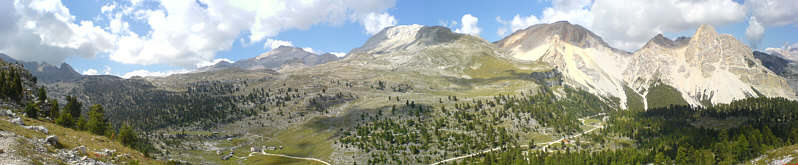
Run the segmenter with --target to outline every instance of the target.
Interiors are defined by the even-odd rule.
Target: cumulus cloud
[[[791,25],[798,26],[798,3],[793,0],[749,0],[745,2],[746,6],[751,9],[752,15],[756,17],[764,26],[780,26]]]
[[[84,71],[81,73],[84,75],[98,75],[99,73],[97,70],[93,69],[88,69]]]
[[[121,63],[142,65],[161,64],[191,68],[200,63],[214,59],[216,52],[230,49],[233,43],[243,36],[248,44],[260,42],[283,31],[293,29],[306,29],[319,24],[337,25],[348,22],[356,22],[362,25],[369,34],[386,26],[396,25],[396,19],[385,11],[395,5],[395,0],[331,0],[327,1],[259,0],[247,0],[231,1],[219,0],[177,1],[156,0],[145,3],[139,0],[111,2],[100,7],[100,13],[94,21],[109,21],[99,26],[93,21],[77,21],[59,0],[20,0],[0,2],[0,51],[20,60],[41,61],[56,64],[71,56],[93,57],[99,53],[107,53],[110,60]],[[132,31],[130,28],[133,21],[145,27]]]
[[[756,17],[752,15],[749,20],[748,24],[749,24],[747,28],[746,29],[745,35],[751,45],[752,48],[756,49],[758,45],[761,41],[765,31],[765,28],[758,21]]]
[[[504,30],[496,32],[502,34],[524,28],[537,23],[550,23],[562,20],[581,25],[597,33],[613,46],[626,50],[633,50],[639,48],[652,37],[659,33],[670,32],[679,32],[697,27],[702,24],[723,25],[744,20],[746,16],[746,9],[744,5],[731,0],[674,1],[652,0],[626,1],[598,0],[594,1],[588,0],[551,0],[552,6],[544,9],[540,16],[533,15],[525,16],[516,15],[512,20],[505,20],[497,18],[498,22],[505,25]]]
[[[780,55],[785,58],[794,61],[798,61],[798,43],[794,43],[791,45],[789,45],[785,43],[781,48],[766,48],[765,51],[769,54],[771,54]]]
[[[292,42],[290,41],[277,40],[271,39],[267,39],[267,40],[264,44],[264,48],[276,49],[277,48],[281,46],[293,46]]]
[[[247,31],[249,43],[258,42],[290,29],[307,29],[314,25],[325,23],[335,25],[349,21],[362,23],[367,31],[396,24],[395,18],[384,11],[395,4],[395,0],[342,0],[320,1],[301,1],[279,0],[272,1],[250,0],[236,1],[204,0],[202,1],[160,1],[162,8],[153,10],[139,10],[140,16],[149,26],[152,30],[145,34],[129,33],[120,39],[121,46],[110,55],[111,59],[118,62],[130,64],[166,64],[182,66],[195,66],[195,64],[213,59],[216,51],[229,50],[242,31]],[[266,43],[270,48],[273,43]]]
[[[501,36],[505,35],[509,32],[514,32],[518,30],[524,29],[532,25],[542,23],[535,15],[531,15],[526,17],[523,17],[518,14],[514,16],[512,20],[504,20],[500,17],[496,17],[496,21],[507,26],[509,27],[502,27],[497,30],[497,34]]]
[[[183,69],[179,69],[179,70],[159,71],[138,70],[135,70],[124,74],[120,77],[127,79],[135,76],[146,77],[163,77],[168,76],[174,74],[178,74],[187,73],[191,71],[189,70]]]
[[[377,13],[369,13],[363,18],[361,22],[363,25],[365,29],[366,33],[372,35],[377,33],[386,27],[393,26],[397,24],[397,20],[391,15],[387,13],[375,14]]]
[[[455,32],[459,33],[468,34],[476,36],[479,36],[480,31],[481,33],[481,28],[478,27],[478,18],[473,16],[470,14],[466,14],[462,16],[461,21],[461,28],[456,29]]]
[[[551,0],[551,7],[545,8],[539,17],[533,14],[526,16],[522,16],[517,14],[510,20],[504,20],[500,17],[496,18],[497,22],[506,26],[498,29],[496,33],[502,36],[526,28],[532,25],[543,23],[551,23],[564,20],[576,24],[584,26],[589,26],[592,24],[593,18],[592,14],[589,8],[592,3],[592,0]]]
[[[75,16],[70,15],[69,10],[58,0],[21,0],[17,1],[0,1],[0,52],[4,52],[15,59],[29,61],[41,61],[57,65],[69,56],[93,57],[98,53],[110,51],[113,47],[113,41],[117,38],[90,21],[84,21],[76,22]]]
[[[606,38],[611,45],[627,50],[633,50],[639,48],[652,37],[659,33],[670,32],[677,32],[695,28],[702,24],[711,24],[717,26],[741,21],[745,19],[746,12],[745,8],[742,4],[729,0],[682,1],[663,1],[657,0],[623,1],[598,0],[591,6],[591,12],[594,18],[594,23],[591,27],[598,33]]]
[[[394,18],[383,11],[394,6],[396,0],[336,0],[314,1],[278,0],[273,1],[251,0],[243,0],[241,1],[232,1],[231,4],[237,10],[241,10],[254,16],[254,21],[249,29],[252,34],[248,37],[253,41],[259,41],[267,37],[274,36],[280,32],[287,29],[306,29],[316,24],[322,23],[339,24],[348,20],[361,23],[369,31],[374,31],[374,22],[368,22],[379,19],[367,19],[368,17],[375,18]],[[208,8],[212,8],[211,3],[208,3]]]

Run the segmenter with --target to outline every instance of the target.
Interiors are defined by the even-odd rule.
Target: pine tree
[[[19,100],[23,97],[22,94],[23,89],[21,79],[19,74],[12,70],[12,84],[13,82],[12,91],[12,96],[15,100]]]
[[[38,93],[37,91],[38,97],[38,101],[44,103],[42,102],[46,102],[47,98],[47,96],[46,91],[44,87],[40,87],[39,89],[38,87]]]
[[[5,97],[7,97],[8,87],[7,87],[8,85],[6,79],[7,76],[6,72],[2,71],[0,71],[0,98]]]
[[[127,146],[132,146],[135,142],[136,144],[137,139],[135,131],[129,126],[127,124],[123,124],[123,125],[119,132],[119,138],[122,143],[123,144]]]
[[[76,129],[79,130],[86,130],[87,126],[86,128],[87,121],[85,117],[79,117],[76,124]]]
[[[78,121],[81,116],[81,108],[82,106],[80,102],[78,102],[76,97],[72,96],[67,96],[67,101],[68,101],[65,107],[66,112],[70,113],[73,119],[73,121]]]
[[[59,115],[55,122],[56,122],[56,124],[69,128],[74,128],[74,120],[67,108],[64,108],[59,114]]]
[[[108,127],[107,119],[105,119],[104,114],[104,110],[102,106],[98,104],[94,104],[96,105],[91,106],[88,114],[88,118],[89,118],[86,124],[86,127],[88,131],[98,135],[105,135]]]
[[[50,109],[49,114],[48,114],[51,119],[56,119],[59,115],[58,110],[59,112],[59,105],[57,100],[55,99],[51,99],[50,102],[51,106]]]
[[[39,114],[39,110],[38,109],[33,103],[30,103],[26,105],[25,112],[27,117],[35,119],[38,118]]]

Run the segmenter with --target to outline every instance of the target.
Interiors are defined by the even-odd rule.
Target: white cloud
[[[394,6],[396,0],[335,0],[313,1],[279,0],[266,1],[260,0],[242,0],[238,1],[231,1],[231,5],[237,10],[241,10],[254,17],[254,21],[249,28],[251,34],[248,38],[252,41],[259,41],[276,35],[280,32],[289,29],[305,29],[309,28],[313,25],[321,23],[340,24],[348,20],[361,23],[368,32],[373,32],[375,27],[379,27],[380,23],[370,22],[378,19],[367,19],[367,17],[378,18],[389,18],[394,20],[393,17],[383,12],[387,9]],[[209,8],[212,8],[212,3],[208,3]]]
[[[550,23],[563,20],[586,27],[601,36],[613,46],[626,50],[633,50],[639,48],[652,37],[659,33],[670,32],[679,32],[697,27],[702,24],[723,25],[744,20],[746,15],[746,9],[742,4],[729,0],[708,0],[696,1],[662,0],[617,1],[607,0],[597,0],[593,2],[589,0],[551,0],[552,6],[544,9],[540,16],[533,15],[525,16],[516,15],[512,20],[504,20],[497,18],[498,23],[505,24],[504,31],[496,31],[500,34],[506,34],[539,23]]]
[[[528,27],[536,24],[545,23],[551,23],[565,20],[571,23],[589,27],[593,21],[593,17],[589,8],[592,3],[592,0],[551,0],[551,7],[545,8],[539,17],[533,14],[528,16],[522,16],[517,14],[510,20],[504,20],[500,17],[496,18],[498,22],[506,26],[498,30],[496,33],[502,36]]]
[[[107,65],[105,65],[104,68],[103,73],[107,75],[111,74],[111,67]]]
[[[234,63],[235,62],[229,59],[223,58],[219,58],[209,61],[201,62],[197,64],[196,65],[197,68],[200,68],[214,65],[218,63],[223,61],[226,62],[230,63]]]
[[[377,13],[368,13],[361,21],[366,31],[366,33],[372,35],[377,33],[386,27],[393,26],[397,24],[397,20],[391,15],[387,13],[375,14]]]
[[[84,71],[81,73],[84,75],[98,75],[99,73],[97,70],[93,69],[88,69]]]
[[[101,13],[106,13],[110,12],[116,8],[116,4],[107,4],[109,5],[105,5],[101,7]]]
[[[470,14],[466,14],[462,16],[461,21],[461,28],[455,30],[455,32],[459,33],[468,34],[476,36],[479,36],[480,31],[481,33],[481,28],[478,27],[478,18],[473,16]]]
[[[758,45],[761,41],[765,31],[765,29],[757,19],[755,16],[751,16],[749,20],[749,25],[746,29],[745,35],[749,42],[752,48],[756,49]]]
[[[57,64],[63,61],[69,56],[93,57],[98,53],[110,51],[113,47],[113,42],[116,37],[112,35],[90,21],[84,21],[76,22],[75,16],[70,15],[69,10],[58,0],[21,0],[17,1],[4,1],[0,2],[0,52],[3,52],[16,59],[28,61],[41,61],[53,64]]]
[[[791,45],[787,45],[786,43],[780,48],[766,48],[765,51],[770,54],[776,54],[780,55],[785,58],[794,61],[798,61],[798,43],[794,43]]]
[[[745,2],[746,6],[751,9],[752,15],[756,17],[764,26],[780,26],[791,25],[798,26],[798,3],[794,0],[749,0]]]
[[[120,77],[127,79],[135,76],[148,77],[163,77],[168,76],[174,74],[178,74],[187,73],[191,71],[185,69],[181,69],[179,70],[159,71],[138,70],[136,70],[126,73]]]
[[[743,5],[731,0],[680,1],[645,0],[633,1],[619,1],[597,0],[590,9],[594,19],[592,25],[588,25],[597,33],[603,37],[612,45],[619,48],[627,50],[633,50],[639,48],[652,37],[659,33],[670,32],[678,32],[696,28],[702,24],[711,24],[717,26],[741,21],[745,19],[746,11]]]
[[[330,52],[330,54],[332,54],[340,58],[341,57],[347,56],[346,55],[346,53],[340,52]]]
[[[276,49],[277,48],[281,46],[293,46],[292,42],[290,41],[277,40],[271,39],[267,39],[267,40],[264,44],[264,48]]]
[[[217,52],[230,49],[235,41],[244,34],[249,44],[260,42],[283,31],[293,29],[306,29],[319,24],[338,25],[347,22],[356,22],[362,24],[369,33],[386,26],[396,25],[396,19],[385,11],[395,5],[395,0],[337,0],[315,1],[273,0],[242,0],[236,1],[214,0],[184,1],[160,0],[148,1],[146,5],[140,0],[107,3],[99,9],[100,13],[95,20],[109,21],[99,26],[90,21],[77,22],[60,0],[20,0],[0,2],[0,52],[4,52],[17,59],[33,61],[44,61],[55,64],[62,62],[69,56],[93,57],[99,53],[109,53],[108,58],[118,63],[145,65],[162,64],[187,68],[195,67],[198,63],[210,61],[215,58]],[[130,31],[132,21],[142,24],[145,27]]]
[[[508,32],[514,32],[518,30],[524,29],[535,24],[539,24],[542,23],[535,15],[531,15],[526,17],[522,17],[518,14],[513,17],[513,19],[508,21],[504,20],[500,17],[496,17],[497,23],[498,22],[505,25],[510,27],[504,27],[500,28],[497,32],[500,36],[503,36],[508,34]],[[511,31],[506,31],[509,29]]]
[[[319,54],[315,51],[314,50],[314,49],[310,47],[306,47],[301,49],[305,50],[304,51],[316,54]]]

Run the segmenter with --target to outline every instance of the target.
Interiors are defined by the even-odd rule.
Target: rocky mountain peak
[[[511,48],[517,48],[521,50],[530,50],[535,48],[542,44],[546,44],[546,39],[555,36],[559,37],[559,40],[566,42],[579,47],[586,48],[599,46],[604,47],[611,47],[604,41],[600,37],[589,30],[577,24],[572,24],[566,21],[560,21],[549,24],[540,24],[534,25],[522,30],[517,31],[505,38],[496,42],[495,44],[500,47]]]
[[[429,46],[453,41],[464,35],[456,33],[445,27],[439,26],[427,26],[417,25],[413,25],[404,25],[388,27],[373,36],[362,46],[351,51],[354,53],[369,53],[380,54],[392,51],[403,50],[412,50]]]
[[[693,37],[694,39],[701,40],[705,38],[714,38],[717,34],[717,33],[712,25],[706,24],[701,24],[695,33]]]
[[[256,57],[255,58],[259,60],[260,59],[276,55],[292,55],[297,56],[316,55],[312,53],[304,50],[305,49],[289,46],[281,46],[279,47],[274,49],[268,52],[263,53]]]
[[[646,48],[654,46],[658,46],[668,48],[672,48],[685,46],[689,41],[691,39],[688,37],[680,37],[675,40],[672,40],[666,37],[661,34],[658,34],[647,42],[643,48]]]

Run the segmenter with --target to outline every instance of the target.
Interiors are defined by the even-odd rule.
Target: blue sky
[[[6,34],[0,43],[0,51],[18,59],[54,63],[67,62],[80,72],[87,74],[99,74],[156,76],[189,71],[201,64],[208,64],[222,60],[234,61],[252,57],[270,50],[273,43],[289,43],[295,47],[309,48],[318,53],[333,52],[344,53],[363,44],[372,34],[387,26],[413,24],[447,26],[454,31],[479,36],[490,42],[496,41],[517,30],[535,24],[565,20],[584,26],[598,34],[614,46],[632,52],[655,34],[664,33],[667,37],[690,36],[700,24],[713,24],[720,33],[727,33],[750,45],[755,44],[758,49],[798,43],[798,5],[790,0],[774,0],[771,4],[759,1],[719,0],[674,2],[653,0],[632,1],[590,0],[536,0],[512,1],[442,0],[438,1],[416,0],[329,0],[322,1],[254,0],[229,1],[215,0],[160,1],[156,0],[125,0],[107,1],[91,0],[71,1],[49,0],[15,0],[0,3],[0,22],[8,26],[0,26],[0,34]]]

